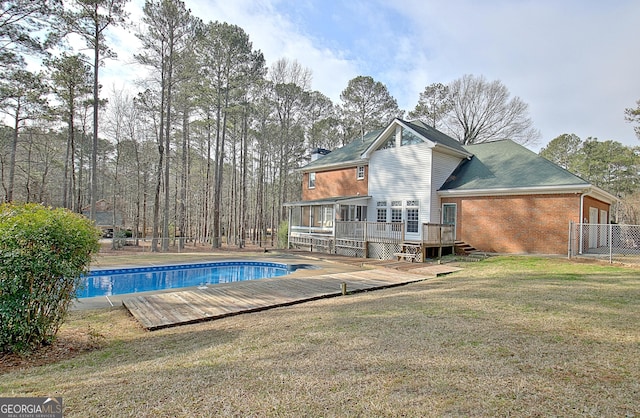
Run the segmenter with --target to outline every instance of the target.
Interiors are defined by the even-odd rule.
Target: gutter
[[[351,168],[355,166],[365,165],[369,164],[368,160],[364,159],[354,160],[324,165],[319,165],[311,167],[306,166],[298,168],[294,170],[302,173],[311,172],[318,172],[329,171],[342,168]]]
[[[452,197],[459,196],[463,197],[478,196],[503,195],[501,196],[516,195],[541,194],[554,194],[577,193],[582,193],[590,189],[585,189],[585,185],[564,185],[562,186],[541,186],[531,187],[509,188],[505,187],[501,188],[473,189],[461,189],[439,190],[438,189],[437,194],[442,197]]]

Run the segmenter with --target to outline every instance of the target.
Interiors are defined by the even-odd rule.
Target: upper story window
[[[401,142],[401,146],[416,144],[424,142],[423,140],[412,132],[406,129],[402,129]]]
[[[316,174],[315,172],[310,172],[308,176],[308,188],[311,189],[315,188]]]
[[[358,166],[357,169],[357,179],[360,180],[365,178],[365,166]]]
[[[391,135],[383,145],[379,147],[379,150],[394,148],[396,142],[395,135]]]

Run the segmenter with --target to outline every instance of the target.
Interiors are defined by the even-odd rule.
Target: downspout
[[[582,255],[583,251],[583,232],[584,228],[583,224],[584,204],[584,199],[585,193],[583,192],[580,197],[580,205],[579,224],[578,222],[579,228],[579,243],[578,254]]]

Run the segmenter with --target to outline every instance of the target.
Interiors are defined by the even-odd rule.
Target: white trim
[[[361,154],[361,159],[369,159],[371,155],[382,143],[388,139],[387,133],[392,126],[395,131],[395,127],[398,126],[408,130],[420,138],[422,138],[429,148],[436,148],[441,152],[465,158],[470,158],[473,154],[455,149],[431,140],[408,126],[399,119],[395,118],[379,136],[375,141],[371,143],[367,149]]]
[[[619,200],[616,197],[605,191],[594,186],[588,185],[568,185],[564,186],[542,186],[532,187],[510,188],[481,189],[461,190],[440,190],[436,193],[441,197],[451,197],[458,196],[463,197],[486,196],[502,196],[519,195],[542,194],[561,194],[572,193],[588,195],[597,199],[611,204]]]
[[[362,159],[352,160],[344,162],[330,164],[324,165],[315,165],[312,167],[304,167],[296,169],[302,173],[313,172],[319,172],[330,171],[343,168],[352,168],[360,165],[364,166],[368,166],[368,160]]]

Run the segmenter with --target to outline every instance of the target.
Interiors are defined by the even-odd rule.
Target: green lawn
[[[0,380],[0,396],[63,396],[67,416],[149,416],[412,416],[640,416],[640,271],[631,268],[530,257],[495,257],[481,262],[465,264],[463,271],[444,277],[402,287],[335,298],[155,332],[146,332],[122,309],[73,312],[62,332],[70,338],[87,338],[103,347],[57,363],[6,372]]]

